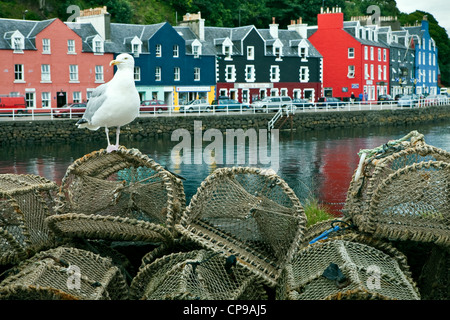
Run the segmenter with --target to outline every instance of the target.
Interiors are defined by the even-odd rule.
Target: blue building
[[[109,50],[113,50],[116,54],[127,53],[134,55],[135,61],[135,82],[142,101],[155,99],[163,101],[170,106],[178,106],[198,98],[206,98],[210,103],[215,97],[215,55],[203,50],[201,42],[189,28],[177,30],[167,22],[149,25],[110,23],[107,14],[90,15],[82,21],[92,24],[105,39],[105,45]]]
[[[420,26],[407,27],[403,27],[403,29],[408,31],[412,39],[415,52],[415,92],[418,94],[438,94],[438,49],[434,40],[429,33],[429,23],[425,14]]]

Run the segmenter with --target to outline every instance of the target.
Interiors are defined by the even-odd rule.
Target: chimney
[[[85,23],[91,23],[95,29],[105,41],[110,41],[111,39],[110,15],[107,11],[107,6],[102,6],[104,7],[86,9],[80,11],[80,15],[76,18],[76,22]]]
[[[201,12],[196,13],[198,14],[193,14],[187,13],[187,14],[183,16],[183,21],[178,24],[180,26],[187,26],[196,34],[200,41],[204,41],[205,39],[205,19],[201,19]]]
[[[269,25],[269,31],[271,36],[276,39],[278,38],[278,27],[279,25],[275,23],[275,17],[272,17],[272,24]]]
[[[302,23],[302,19],[300,16],[296,23],[295,20],[291,20],[291,25],[288,25],[288,30],[296,31],[302,38],[307,39],[307,26],[309,25]]]

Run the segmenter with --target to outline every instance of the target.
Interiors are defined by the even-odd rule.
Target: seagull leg
[[[119,142],[120,130],[120,126],[118,126],[116,130],[116,146],[115,144],[116,151],[119,147]]]
[[[105,127],[105,131],[107,139],[108,144],[107,148],[107,152],[109,153],[115,150],[117,150],[117,148],[113,145],[110,143],[109,135],[109,131],[107,127]]]

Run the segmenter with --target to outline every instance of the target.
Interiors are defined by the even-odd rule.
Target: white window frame
[[[255,66],[253,65],[246,65],[245,70],[245,76],[246,82],[255,82],[256,79],[255,74]]]
[[[373,62],[374,58],[374,47],[371,46],[370,49],[370,60],[372,60]]]
[[[24,69],[24,65],[22,64],[15,64],[14,67],[14,83],[21,83],[25,82],[24,75],[25,74]]]
[[[201,71],[200,67],[194,67],[194,81],[199,81],[201,80],[200,75],[201,77]]]
[[[223,48],[223,53],[225,56],[225,60],[232,60],[232,46],[230,45],[224,45]]]
[[[177,58],[178,56],[179,58],[179,45],[173,45],[173,57]]]
[[[69,82],[73,83],[76,82],[76,83],[79,82],[78,65],[69,65]]]
[[[49,64],[41,64],[41,82],[47,83],[51,82],[51,65]]]
[[[348,72],[347,77],[350,78],[355,78],[355,66],[353,65],[348,65]]]
[[[134,69],[134,81],[140,81],[141,79],[141,68],[139,66],[135,66]]]
[[[355,57],[355,48],[351,47],[349,47],[348,50],[348,58],[350,59],[354,59]]]
[[[75,40],[71,39],[69,39],[67,40],[68,54],[76,54],[75,45]]]
[[[367,60],[369,59],[368,51],[368,49],[369,51],[368,46],[364,46],[364,59]]]
[[[275,60],[277,61],[281,61],[282,60],[283,50],[282,52],[282,47],[278,45],[273,47],[273,53],[276,58]]]
[[[95,55],[103,55],[104,53],[104,42],[102,38],[98,35],[97,35],[93,38],[92,43],[92,47]]]
[[[16,53],[23,53],[23,52],[25,45],[25,39],[23,35],[18,31],[15,31],[11,37],[11,47],[13,48],[13,52]]]
[[[387,60],[387,50],[385,49],[383,49],[383,61],[386,62]]]
[[[303,83],[310,81],[309,80],[309,68],[306,66],[301,66],[299,70],[299,81]]]
[[[96,65],[95,68],[95,83],[103,83],[104,81],[104,70],[103,65]]]
[[[381,54],[382,50],[381,52],[381,48],[378,48],[378,61],[382,61],[381,58],[382,60]]]
[[[43,38],[42,41],[42,54],[51,54],[51,40],[47,38]]]
[[[180,75],[181,72],[180,67],[174,67],[174,81],[180,81],[181,77],[181,73]]]
[[[160,44],[156,44],[155,47],[155,57],[162,57],[162,45]]]
[[[247,60],[254,60],[255,58],[255,51],[254,46],[247,46]]]
[[[160,80],[161,82],[162,71],[161,73],[161,68],[160,66],[156,66],[155,69],[155,81],[159,82]]]
[[[226,82],[235,82],[236,80],[236,69],[234,65],[227,65],[225,68],[225,78]]]
[[[73,104],[74,103],[80,103],[82,102],[82,98],[81,93],[80,91],[74,91],[72,95]]]
[[[383,65],[383,80],[386,81],[387,79],[387,66],[385,65]]]
[[[41,95],[41,99],[42,107],[45,108],[51,108],[51,93],[49,92],[42,92]]]
[[[280,80],[280,69],[279,65],[271,65],[270,68],[270,81],[273,82],[279,82]]]

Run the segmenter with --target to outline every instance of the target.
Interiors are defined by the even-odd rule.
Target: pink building
[[[113,58],[113,53],[105,52],[104,40],[91,25],[67,24],[58,19],[38,21],[7,19],[0,19],[0,58],[2,65],[0,72],[0,95],[25,95],[28,108],[53,108],[61,106],[67,103],[86,101],[97,86],[108,81],[113,77],[114,68],[108,64]]]

